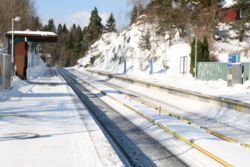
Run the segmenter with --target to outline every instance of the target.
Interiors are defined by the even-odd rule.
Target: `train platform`
[[[47,69],[43,76],[30,80],[12,91],[10,98],[0,101],[0,165],[6,167],[45,167],[81,167],[86,166],[90,167],[95,166],[124,166],[120,159],[108,140],[82,104],[78,102],[76,96],[71,89],[61,77],[53,70]]]

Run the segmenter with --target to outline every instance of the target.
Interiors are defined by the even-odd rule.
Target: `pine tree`
[[[193,69],[195,68],[195,53],[196,45],[195,47],[196,43],[196,41],[194,38],[191,44],[191,48],[190,59],[191,60],[190,67],[190,72],[194,77],[195,73]]]
[[[203,42],[203,61],[205,62],[209,62],[210,60],[210,55],[209,46],[208,42],[207,37],[204,37]]]
[[[59,24],[57,28],[57,34],[60,36],[63,31],[63,28],[61,24]]]
[[[64,33],[68,33],[68,30],[66,24],[64,24],[63,27],[62,32]]]
[[[41,24],[40,19],[37,15],[36,17],[32,17],[31,28],[33,30],[40,30],[42,27],[42,22]]]
[[[73,34],[74,33],[70,32],[67,38],[66,45],[66,49],[72,49],[74,45],[74,40],[73,42],[74,38],[73,40]]]
[[[210,56],[209,45],[207,39],[207,37],[205,37],[204,36],[203,41],[199,40],[197,42],[197,62],[209,62],[210,60]],[[190,71],[193,75],[194,77],[195,72],[193,70],[195,67],[195,60],[196,44],[196,39],[193,39],[192,43],[191,44],[191,52],[190,56],[191,60],[190,67]]]
[[[140,40],[139,47],[144,50],[151,50],[150,34],[150,33],[148,29],[146,32],[147,33],[142,35]]]
[[[47,31],[56,32],[56,27],[55,29],[54,20],[53,19],[49,19],[48,22],[48,23],[49,24],[45,25],[44,30]]]
[[[96,7],[95,7],[93,11],[91,13],[90,22],[88,26],[88,30],[89,36],[88,35],[89,41],[89,42],[93,42],[98,39],[101,35],[103,31],[103,26],[101,22],[102,20],[100,16],[98,15],[98,11]]]
[[[106,26],[106,31],[109,32],[116,32],[117,31],[116,28],[116,23],[115,18],[114,18],[112,13],[111,13],[107,21]]]
[[[138,8],[135,6],[134,6],[131,12],[130,21],[130,25],[134,23],[135,23],[135,22],[137,18]]]
[[[98,14],[98,11],[96,7],[95,7],[93,11],[91,13],[90,22],[88,26],[84,28],[82,33],[83,35],[83,52],[84,56],[85,54],[88,50],[90,45],[96,41],[102,35],[104,27],[103,26],[101,22],[101,20],[102,20]]]

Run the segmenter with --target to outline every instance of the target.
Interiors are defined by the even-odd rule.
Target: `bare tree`
[[[8,31],[11,30],[11,19],[17,16],[20,16],[22,19],[22,21],[17,24],[16,23],[15,29],[17,29],[22,30],[31,28],[34,20],[35,17],[36,19],[36,14],[34,4],[34,2],[30,0],[0,0],[0,41],[3,37],[3,34]]]
[[[218,15],[218,11],[219,9],[217,4],[215,3],[203,8],[202,7],[198,7],[195,13],[194,12],[191,18],[191,22],[195,35],[200,39],[202,39],[207,36],[210,42],[212,41],[214,31],[218,23],[219,19]]]

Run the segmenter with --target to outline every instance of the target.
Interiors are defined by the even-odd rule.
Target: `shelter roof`
[[[57,36],[54,32],[40,31],[31,31],[28,30],[24,31],[13,31],[14,35],[14,37],[23,37],[23,38],[27,37],[27,40],[30,42],[57,42]],[[12,34],[12,31],[10,31],[6,33],[6,36],[10,38],[11,38]]]

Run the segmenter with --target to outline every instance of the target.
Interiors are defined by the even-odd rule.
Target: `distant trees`
[[[72,66],[76,64],[78,59],[85,55],[89,49],[89,48],[95,41],[99,39],[105,30],[108,32],[116,31],[116,25],[115,20],[112,13],[107,21],[106,27],[102,25],[102,20],[98,13],[97,7],[96,9],[95,7],[91,13],[89,25],[83,28],[74,24],[72,26],[70,29],[67,29],[66,25],[59,24],[57,28],[55,27],[53,19],[49,19],[48,24],[44,25],[44,30],[57,32],[58,36],[58,42],[55,44],[46,45],[45,43],[43,48],[44,52],[49,52],[52,56],[52,60],[51,65],[66,66]]]
[[[188,33],[194,31],[195,35],[202,38],[206,36],[209,37],[213,34],[213,30],[214,30],[218,22],[218,4],[219,0],[180,0],[176,1],[168,0],[153,0],[147,7],[146,13],[150,18],[159,22],[159,35],[166,31],[172,31],[173,28],[178,32],[181,37],[185,37]],[[174,3],[175,1],[175,5],[173,5]]]
[[[59,24],[57,28],[56,29],[54,23],[53,19],[49,19],[48,24],[44,25],[44,30],[49,31],[53,31],[57,33],[58,35],[58,41],[57,43],[43,44],[42,47],[43,52],[50,53],[51,53],[52,57],[52,58],[51,62],[46,62],[53,66],[55,65],[60,66],[71,66],[76,64],[78,59],[82,57],[83,50],[82,43],[83,36],[81,27],[74,24],[72,26],[69,31],[66,26],[66,25]]]
[[[48,22],[48,24],[44,26],[44,30],[47,31],[56,32],[55,23],[54,25],[54,20],[53,19],[49,19]]]

